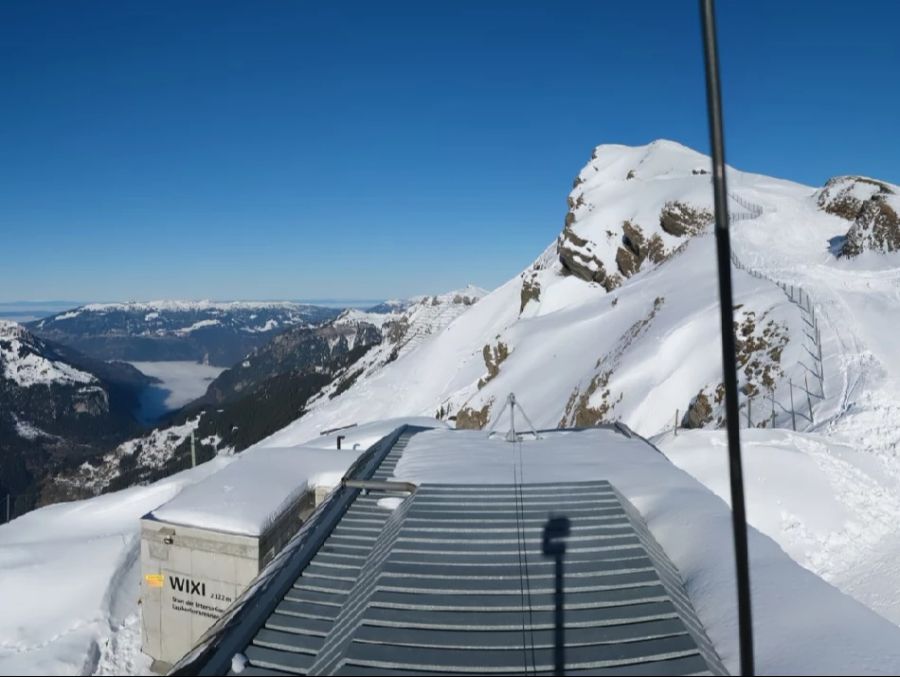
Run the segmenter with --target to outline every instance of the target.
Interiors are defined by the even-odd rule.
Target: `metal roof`
[[[553,674],[555,561],[542,553],[543,528],[550,516],[565,515],[572,522],[563,560],[565,672],[581,674],[726,674],[692,608],[676,570],[647,529],[637,511],[606,481],[586,482],[518,485],[423,484],[411,495],[388,492],[357,492],[298,574],[245,640],[220,643],[218,661],[182,664],[182,670],[195,671],[242,653],[248,663],[241,674],[395,674],[450,673]],[[370,478],[388,480],[413,430],[397,435]],[[394,511],[378,506],[379,500],[390,495],[406,497]]]

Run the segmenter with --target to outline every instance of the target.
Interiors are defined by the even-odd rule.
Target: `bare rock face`
[[[603,263],[592,251],[594,245],[589,241],[577,235],[571,227],[575,217],[569,218],[573,213],[570,211],[566,219],[566,225],[557,242],[557,251],[563,268],[569,273],[586,281],[599,283],[609,292],[621,284],[622,278],[617,274],[609,274]]]
[[[681,422],[681,426],[688,429],[696,429],[703,428],[713,421],[713,408],[706,393],[701,390],[692,400]]]
[[[580,219],[589,215],[594,207],[585,201],[584,195],[576,190],[568,199],[569,208],[565,220],[564,228],[557,241],[557,252],[564,271],[586,281],[600,284],[606,291],[612,291],[640,270],[645,261],[660,264],[676,253],[687,240],[705,231],[713,221],[713,215],[710,210],[681,201],[672,201],[665,204],[659,215],[659,229],[669,237],[671,247],[667,247],[660,232],[652,232],[657,226],[651,226],[649,234],[635,221],[627,220],[606,229],[606,242],[597,242],[579,235],[575,230]],[[601,254],[607,248],[616,246],[617,240],[619,245],[615,250],[615,270],[609,270]],[[523,299],[526,290],[523,285]]]
[[[469,429],[480,430],[485,428],[489,420],[490,412],[490,404],[486,404],[480,409],[475,409],[465,406],[458,411],[456,418],[456,429]]]
[[[854,257],[867,250],[885,253],[900,250],[900,217],[897,212],[900,201],[892,187],[882,182],[859,176],[842,176],[830,179],[818,196],[817,203],[822,210],[852,222],[840,251],[841,256]]]
[[[481,389],[500,373],[500,366],[508,357],[510,353],[508,346],[499,340],[495,346],[485,345],[483,349],[483,358],[489,374],[478,381],[478,388]]]
[[[523,276],[523,280],[520,295],[520,315],[529,302],[533,300],[538,301],[540,300],[541,287],[536,274],[533,273]]]
[[[660,226],[666,232],[677,237],[692,237],[702,232],[713,222],[713,214],[710,210],[694,207],[681,201],[673,201],[666,204],[660,214]]]

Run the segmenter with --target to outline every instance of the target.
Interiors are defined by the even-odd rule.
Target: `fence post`
[[[192,468],[196,466],[196,462],[195,439],[195,433],[193,429],[191,431],[191,454]]]
[[[790,402],[792,421],[792,427],[795,432],[796,430],[796,420],[794,407],[793,394],[793,386],[792,379],[789,379],[790,393]]]
[[[751,409],[752,401],[752,396],[748,397],[747,404],[747,427],[750,428],[752,427]]]
[[[804,377],[809,410],[809,414],[810,422],[813,423],[813,414],[811,402],[811,398],[808,383],[808,378],[806,374],[804,374]]]
[[[674,424],[674,435],[677,436],[677,432],[679,415],[679,410],[676,408]]]

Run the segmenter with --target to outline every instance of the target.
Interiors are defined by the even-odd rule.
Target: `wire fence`
[[[789,425],[794,430],[805,422],[811,426],[815,421],[813,399],[823,400],[825,396],[821,335],[814,303],[808,292],[798,285],[791,285],[771,278],[760,271],[744,264],[732,250],[731,258],[734,266],[754,277],[777,285],[800,311],[804,327],[803,349],[807,359],[801,358],[798,363],[803,373],[803,382],[795,382],[793,377],[788,378],[787,402],[780,401],[774,387],[766,391],[744,396],[739,404],[742,423],[749,428],[777,427]],[[730,222],[752,220],[762,216],[763,207],[729,192],[729,199],[742,208],[729,214]],[[677,430],[685,427],[681,411],[676,409],[673,428],[667,430],[677,435]]]
[[[39,496],[38,492],[12,493],[8,493],[0,492],[0,524],[4,524],[31,511],[36,507]]]

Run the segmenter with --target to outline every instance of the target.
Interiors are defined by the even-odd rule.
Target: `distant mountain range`
[[[190,465],[190,434],[194,432],[197,461],[209,460],[215,453],[241,451],[301,417],[315,402],[335,400],[359,378],[373,373],[440,331],[479,300],[485,291],[471,287],[441,295],[386,302],[367,311],[347,310],[334,319],[318,326],[297,326],[285,330],[220,374],[210,385],[205,395],[167,418],[151,432],[121,444],[107,454],[57,474],[52,481],[54,498],[74,498],[154,480]]]
[[[13,494],[17,514],[41,502],[41,485],[49,474],[92,457],[142,431],[134,416],[140,392],[152,381],[130,365],[118,362],[105,362],[86,356],[71,348],[37,337],[18,324],[0,320],[0,495]]]
[[[28,328],[37,335],[72,347],[97,359],[137,361],[188,360],[228,367],[287,328],[298,326],[315,326],[334,318],[342,311],[338,308],[330,308],[287,302],[252,302],[159,301],[86,305],[29,323]]]

